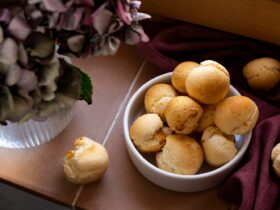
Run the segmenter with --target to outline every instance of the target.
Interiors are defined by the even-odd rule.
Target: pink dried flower
[[[12,0],[13,4],[8,1],[0,1],[0,78],[3,78],[0,82],[0,124],[9,121],[27,120],[32,117],[41,120],[57,111],[70,106],[78,99],[84,100],[91,104],[92,85],[89,77],[78,69],[59,57],[58,53],[79,56],[85,56],[89,54],[100,55],[112,55],[116,53],[121,43],[135,44],[149,40],[138,22],[151,16],[137,12],[142,2],[135,0],[19,0],[16,6],[17,0]]]

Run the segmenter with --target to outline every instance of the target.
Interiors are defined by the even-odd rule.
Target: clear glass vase
[[[7,126],[0,126],[0,147],[13,148],[21,149],[35,147],[45,143],[49,141],[55,137],[65,129],[70,122],[73,117],[74,112],[73,108],[69,108],[62,111],[47,118],[45,121],[41,122],[33,120],[32,119],[26,122],[22,123],[13,123],[9,122]]]

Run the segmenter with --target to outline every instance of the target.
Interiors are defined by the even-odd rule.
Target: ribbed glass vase
[[[51,140],[64,130],[70,122],[72,118],[74,113],[73,108],[69,109],[66,109],[62,111],[47,118],[46,120],[41,122],[33,120],[28,121],[23,123],[11,123],[9,122],[7,126],[0,126],[0,147],[13,148],[21,149],[35,147],[45,143]]]

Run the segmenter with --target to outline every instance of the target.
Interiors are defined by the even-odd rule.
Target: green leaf
[[[88,75],[80,70],[80,76],[81,81],[80,86],[80,95],[79,100],[84,100],[89,104],[93,103],[92,102],[93,87],[91,79]]]
[[[93,87],[92,82],[89,76],[85,73],[75,66],[63,60],[62,63],[64,71],[64,74],[62,75],[60,80],[58,84],[58,92],[69,96],[69,95],[73,95],[73,97],[77,99],[86,101],[89,104],[93,103],[92,102]],[[75,90],[78,90],[77,95]]]

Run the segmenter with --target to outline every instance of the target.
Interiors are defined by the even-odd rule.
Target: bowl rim
[[[133,105],[136,99],[152,85],[159,83],[165,80],[171,79],[172,72],[170,72],[157,76],[143,84],[132,96],[126,106],[124,114],[123,123],[123,127],[126,145],[131,149],[136,158],[149,168],[152,172],[158,173],[162,175],[178,179],[199,179],[217,175],[226,170],[232,168],[232,166],[242,158],[248,147],[250,143],[251,139],[252,131],[249,132],[242,135],[244,140],[240,148],[234,158],[222,166],[205,173],[191,175],[187,175],[177,174],[162,170],[154,165],[144,158],[136,148],[133,143],[130,137],[129,133],[129,129],[128,120],[132,105]],[[234,95],[241,95],[231,84],[229,90],[232,91]]]

